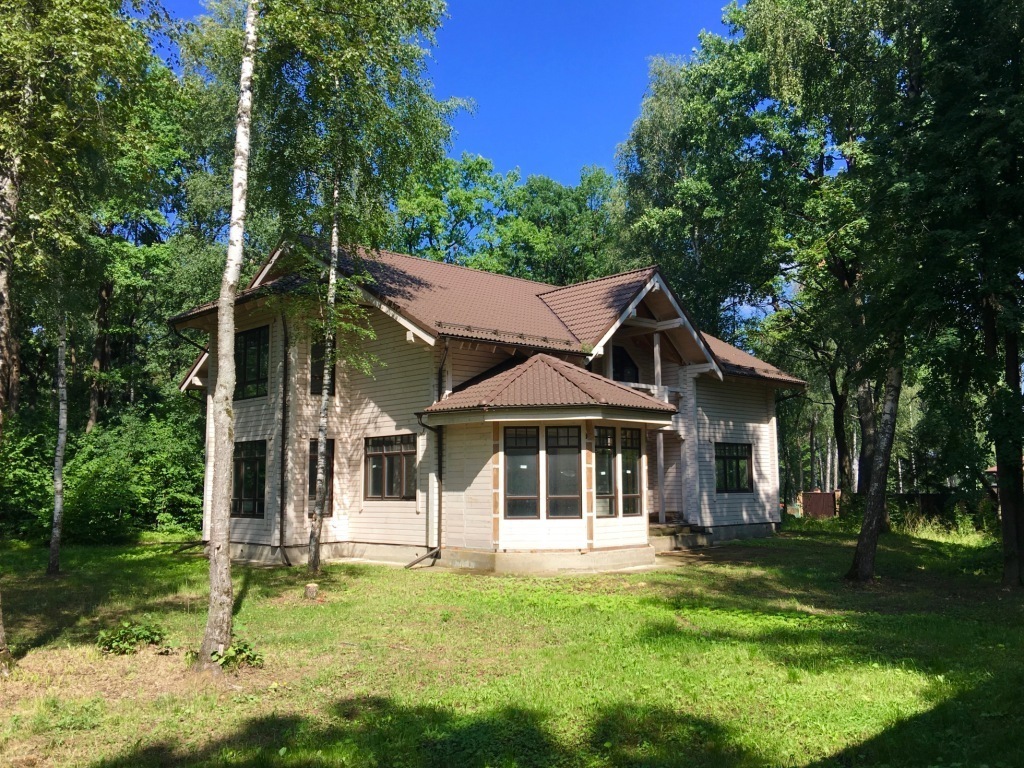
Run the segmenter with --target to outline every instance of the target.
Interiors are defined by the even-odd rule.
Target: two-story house
[[[652,524],[690,525],[711,541],[770,533],[779,521],[775,391],[804,386],[801,381],[695,328],[655,266],[561,288],[389,252],[372,252],[357,261],[373,278],[360,289],[375,336],[366,348],[380,363],[371,376],[340,364],[335,371],[328,430],[330,497],[323,537],[323,556],[412,560],[429,552],[450,565],[501,571],[612,569],[653,563]],[[275,251],[237,300],[235,445],[206,444],[208,491],[215,451],[231,450],[234,457],[231,539],[236,557],[293,563],[305,561],[314,484],[316,437],[323,367],[322,353],[293,328],[278,300],[296,280],[285,250]],[[216,357],[212,348],[198,358],[180,386],[212,395]],[[210,303],[173,318],[173,326],[205,329],[215,344],[216,306]]]

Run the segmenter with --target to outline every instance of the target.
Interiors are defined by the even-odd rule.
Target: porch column
[[[656,434],[656,451],[659,505],[658,510],[658,519],[660,524],[666,524],[665,466],[664,436],[660,429]],[[657,396],[665,397],[661,391],[662,385],[662,374],[661,355],[660,332],[653,333],[654,380]]]

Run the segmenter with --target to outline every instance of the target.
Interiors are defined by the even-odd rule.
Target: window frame
[[[504,489],[503,514],[505,520],[541,520],[541,453],[540,426],[506,426],[503,430],[502,450],[505,467],[504,478]],[[530,496],[512,495],[508,494],[509,482],[509,472],[511,468],[511,463],[508,459],[509,443],[509,437],[526,437],[531,432],[535,443],[534,447],[536,483],[536,495]],[[535,505],[535,515],[509,515],[509,501],[532,501]],[[525,434],[515,434],[521,432]]]
[[[620,431],[619,466],[622,479],[621,489],[621,514],[622,518],[631,517],[642,517],[644,513],[643,450],[643,431],[639,428],[622,427]],[[626,465],[625,450],[636,450],[635,468],[636,474],[636,493],[627,493],[625,479]],[[636,512],[627,512],[627,501],[636,499]],[[634,437],[636,444],[632,445]]]
[[[579,519],[583,517],[583,484],[582,458],[583,454],[582,431],[580,426],[546,426],[545,431],[544,455],[545,467],[545,518],[556,520]],[[576,441],[576,461],[577,495],[552,494],[552,488],[553,475],[551,463],[552,459],[551,443],[552,433],[575,431]],[[577,513],[571,515],[561,514],[551,515],[552,500],[573,500],[577,502]],[[557,448],[566,447],[570,448],[573,446],[553,446]]]
[[[309,395],[314,396],[322,396],[323,371],[325,363],[325,344],[324,339],[310,341],[309,368]],[[336,383],[337,367],[336,363],[331,365],[331,370],[328,396],[332,398],[336,395]],[[319,356],[316,354],[319,347]],[[319,375],[316,373],[319,368]]]
[[[753,443],[716,442],[714,460],[715,468],[716,494],[739,493],[754,493],[753,462]],[[730,480],[730,474],[739,482],[740,470],[739,463],[745,460],[747,469],[745,480],[745,485],[731,485]],[[728,453],[734,449],[742,449],[734,453]],[[730,473],[731,465],[735,465],[734,471]],[[719,470],[720,462],[723,469]]]
[[[335,451],[335,438],[327,438],[326,453],[325,478],[327,493],[323,517],[333,517],[333,495]],[[317,438],[311,438],[309,442],[309,453],[307,487],[308,515],[312,517],[314,510],[316,490],[315,486],[316,482]]]
[[[617,429],[613,426],[603,426],[597,425],[594,432],[594,476],[595,518],[600,519],[613,519],[619,517],[618,489],[620,484],[616,479],[619,471]],[[602,439],[601,432],[610,433],[611,469],[610,475],[611,485],[610,493],[603,494],[598,492],[598,487],[600,466],[598,457],[599,451],[603,448],[607,450],[606,446],[598,445]],[[611,505],[611,514],[600,514],[598,507],[601,499],[610,499]]]
[[[263,440],[237,441],[233,447],[231,503],[230,519],[266,520],[266,493],[267,477],[266,473],[267,441]],[[244,485],[245,466],[250,463],[254,464],[253,470],[257,479],[256,486],[253,490],[254,494],[251,498],[244,495],[246,490],[243,486],[240,496],[238,485]],[[246,501],[253,501],[253,513],[247,513],[240,511]],[[248,450],[254,451],[253,455],[242,455]],[[239,477],[243,478],[243,483],[237,482]],[[262,484],[258,483],[261,475],[263,480]]]
[[[235,387],[233,397],[235,401],[254,399],[267,396],[269,389],[270,327],[268,324],[235,333],[234,357],[235,361]],[[246,374],[249,359],[247,338],[257,336],[256,351],[256,379],[247,379]],[[244,391],[250,387],[255,388],[251,394]]]
[[[364,438],[363,497],[365,501],[406,502],[415,501],[418,488],[417,471],[418,437],[414,432],[381,436],[369,436]],[[398,457],[400,468],[400,495],[387,495],[387,481],[388,476],[387,467],[388,459]],[[381,456],[380,495],[370,495],[371,481],[371,457]],[[400,450],[388,450],[388,441],[396,441]],[[410,464],[413,469],[409,473]],[[410,479],[412,486],[410,490]]]

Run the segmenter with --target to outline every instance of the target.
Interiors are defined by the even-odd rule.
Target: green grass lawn
[[[877,584],[851,587],[837,577],[848,567],[854,539],[846,534],[806,531],[671,559],[666,569],[626,575],[517,578],[351,564],[330,566],[321,579],[321,600],[303,600],[304,571],[236,567],[236,633],[264,653],[266,666],[210,679],[187,672],[184,650],[198,645],[205,620],[206,562],[194,552],[176,553],[173,545],[66,549],[63,577],[44,577],[45,551],[18,547],[1,548],[4,615],[19,663],[15,676],[0,685],[0,765],[177,766],[760,766],[765,765],[1024,766],[1024,598],[998,590],[993,568],[999,553],[980,539],[933,541],[890,535],[883,538]],[[98,631],[146,616],[167,629],[172,652],[106,657],[95,646]]]

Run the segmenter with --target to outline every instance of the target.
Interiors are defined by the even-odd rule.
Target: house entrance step
[[[703,532],[691,530],[691,526],[678,526],[686,530],[674,531],[656,531],[655,526],[651,526],[650,535],[650,542],[656,553],[660,553],[681,550],[701,548],[711,546],[712,542],[711,536]]]

